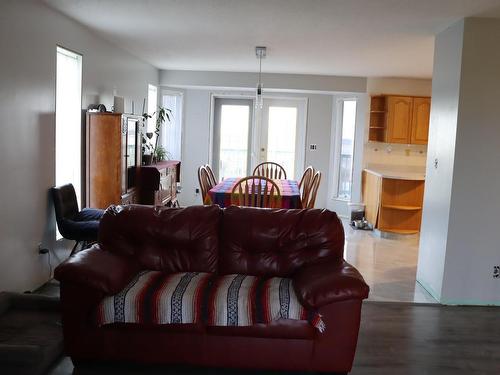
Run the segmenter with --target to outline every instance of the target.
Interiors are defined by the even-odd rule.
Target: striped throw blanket
[[[299,302],[294,291],[291,279],[278,277],[268,278],[234,274],[221,276],[208,273],[199,273],[195,272],[167,274],[156,271],[147,271],[139,274],[118,294],[105,297],[97,307],[97,325],[120,323],[162,324],[187,323],[202,323],[212,326],[248,326],[259,323],[267,324],[279,319],[307,320],[322,333],[326,327],[318,313],[307,311]]]

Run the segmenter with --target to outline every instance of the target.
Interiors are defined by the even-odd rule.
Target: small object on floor
[[[0,292],[0,374],[33,375],[44,374],[51,365],[63,355],[63,339],[60,312],[59,298],[30,294],[21,294]]]
[[[354,220],[351,222],[351,226],[355,229],[364,230],[373,230],[373,225],[368,222],[364,217],[363,219],[359,220]]]

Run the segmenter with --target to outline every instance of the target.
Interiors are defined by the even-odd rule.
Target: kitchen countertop
[[[376,175],[383,178],[393,179],[412,180],[425,180],[425,168],[419,167],[395,166],[377,165],[373,165],[365,168],[364,170],[369,173]]]

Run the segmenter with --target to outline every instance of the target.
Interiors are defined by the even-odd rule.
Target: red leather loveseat
[[[346,373],[351,370],[357,342],[362,301],[368,296],[369,289],[358,271],[343,260],[344,234],[342,225],[335,213],[325,210],[274,210],[233,207],[221,209],[217,206],[199,206],[176,209],[136,206],[110,207],[101,220],[98,245],[77,254],[56,268],[55,277],[60,281],[65,349],[75,363],[86,361],[125,361],[141,363],[177,363],[203,366],[285,370],[320,371]],[[190,272],[191,277],[217,278],[232,274],[251,275],[267,280],[273,276],[290,280],[291,290],[305,310],[320,314],[326,328],[322,333],[306,320],[281,319],[245,326],[216,326],[204,324],[201,318],[188,324],[153,324],[149,321],[134,323],[116,320],[112,324],[96,325],[97,307],[112,294],[122,309],[125,299],[123,292],[132,281],[147,271],[156,271],[157,279],[181,272]],[[145,290],[140,300],[153,300],[154,291]],[[143,308],[140,314],[152,313]]]

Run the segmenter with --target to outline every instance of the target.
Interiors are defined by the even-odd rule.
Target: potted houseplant
[[[149,165],[151,164],[153,160],[154,150],[154,145],[152,144],[153,132],[145,132],[147,133],[142,133],[142,161],[143,165]]]
[[[146,139],[143,135],[143,156],[151,155],[150,157],[146,157],[146,160],[152,158],[153,163],[164,160],[168,154],[162,145],[158,145],[159,141],[159,136],[163,125],[166,121],[170,122],[172,114],[171,109],[160,106],[157,111],[152,114],[144,113],[143,117],[146,121],[150,118],[156,113],[157,115],[156,120],[155,129],[153,133],[146,133]],[[151,143],[151,139],[155,136],[154,147]]]

